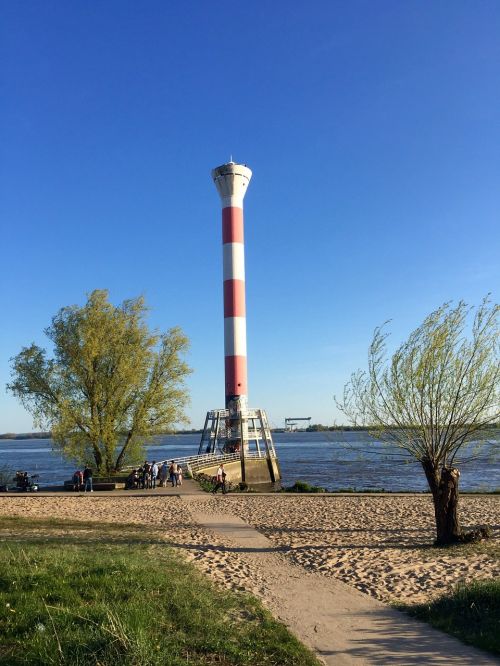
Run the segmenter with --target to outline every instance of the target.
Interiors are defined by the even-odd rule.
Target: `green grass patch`
[[[467,558],[471,556],[482,555],[487,555],[491,560],[500,561],[500,541],[497,539],[488,539],[475,543],[458,543],[447,546],[436,546],[430,544],[419,548],[421,556],[424,561],[433,561],[441,557],[463,557]]]
[[[318,666],[318,660],[250,595],[235,593],[213,584],[169,547],[159,531],[146,526],[123,526],[88,523],[10,519],[3,518],[0,523],[0,663],[8,666],[59,664],[107,666],[192,665],[262,665]]]
[[[500,655],[500,578],[458,585],[451,594],[442,596],[431,603],[414,606],[397,606],[401,609],[441,630],[458,638],[464,642],[493,653]]]

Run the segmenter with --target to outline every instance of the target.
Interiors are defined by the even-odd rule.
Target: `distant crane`
[[[299,421],[310,421],[312,417],[289,417],[285,418],[285,431],[288,432],[293,432],[297,425],[298,420]]]

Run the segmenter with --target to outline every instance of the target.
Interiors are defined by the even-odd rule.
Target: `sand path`
[[[219,538],[253,571],[257,571],[266,582],[265,589],[255,591],[278,618],[282,621],[329,666],[398,664],[408,666],[419,664],[446,664],[475,665],[500,664],[500,660],[467,646],[452,638],[391,608],[335,579],[327,578],[315,572],[309,572],[290,562],[275,544],[240,518],[226,511],[219,513],[205,513],[198,498],[185,495],[181,500],[188,505],[192,519]]]
[[[163,533],[165,542],[176,548],[220,586],[253,593],[306,644],[328,664],[398,664],[402,666],[417,664],[500,664],[499,659],[469,647],[402,614],[381,602],[406,600],[417,596],[424,600],[453,586],[459,580],[491,578],[499,575],[498,559],[490,548],[477,553],[461,553],[428,557],[415,546],[431,543],[433,532],[429,498],[419,496],[405,497],[302,497],[257,495],[214,497],[186,484],[182,489],[171,488],[149,491],[82,494],[65,493],[5,494],[0,495],[0,515],[58,519],[63,527],[65,520],[72,520],[149,525]],[[495,534],[489,545],[495,549],[500,533],[500,497],[461,498],[464,525],[469,527],[486,522],[494,527]]]

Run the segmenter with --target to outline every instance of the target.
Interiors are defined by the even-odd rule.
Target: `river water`
[[[311,433],[296,432],[292,433],[273,433],[275,445],[281,468],[283,486],[292,485],[297,479],[332,490],[346,489],[400,491],[422,491],[428,488],[420,465],[396,450],[385,447],[362,432],[323,432]],[[52,442],[48,439],[27,440],[0,440],[0,468],[7,467],[13,470],[26,470],[40,475],[40,486],[60,484],[71,477],[75,467],[57,452],[52,450]],[[461,489],[469,491],[485,491],[500,490],[500,461],[498,457],[499,441],[492,441],[482,448],[476,459],[461,464]],[[191,435],[158,436],[147,448],[148,460],[159,460],[194,455],[198,452],[200,435]]]

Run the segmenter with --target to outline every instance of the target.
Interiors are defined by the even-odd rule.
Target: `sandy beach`
[[[494,529],[493,539],[475,547],[468,546],[448,550],[428,548],[435,538],[432,500],[426,496],[373,496],[306,497],[228,497],[226,507],[263,533],[295,562],[308,570],[334,577],[380,600],[387,602],[402,601],[408,603],[417,603],[430,599],[460,582],[500,576],[500,496],[465,496],[460,499],[462,526],[469,528],[487,524]],[[213,499],[205,503],[204,511],[217,511],[217,504]]]
[[[41,496],[0,497],[0,515],[81,520],[137,524],[142,529],[149,525],[217,581],[237,589],[253,592],[265,600],[268,576],[273,572],[254,570],[244,555],[218,535],[200,526],[191,516],[194,510],[211,516],[233,514],[256,528],[276,545],[278,555],[308,571],[335,578],[384,602],[402,601],[414,604],[430,599],[461,581],[489,578],[500,575],[500,496],[465,496],[461,498],[461,514],[464,527],[488,524],[494,528],[494,538],[478,547],[463,547],[447,551],[428,548],[434,538],[432,504],[428,496],[257,496],[152,496],[148,497],[68,496]]]

